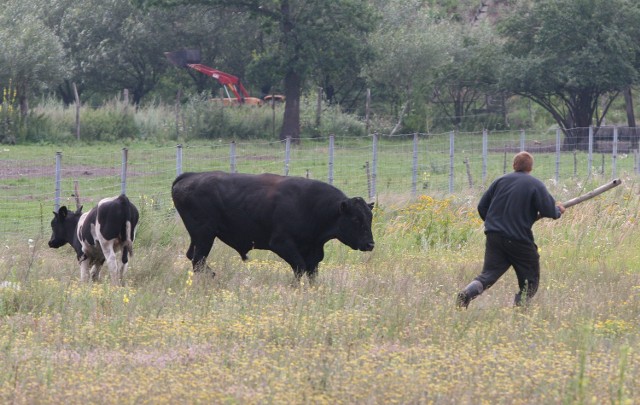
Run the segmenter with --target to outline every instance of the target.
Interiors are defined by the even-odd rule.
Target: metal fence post
[[[373,134],[372,159],[372,164],[371,183],[370,200],[373,200],[377,193],[376,187],[377,173],[378,148],[378,136],[377,132]]]
[[[593,153],[594,135],[593,126],[589,126],[588,137],[588,165],[587,170],[588,168],[587,179],[591,178],[593,167]]]
[[[329,152],[328,173],[328,182],[329,184],[333,184],[334,178],[334,145],[335,139],[334,135],[330,135],[329,140]]]
[[[55,161],[55,188],[54,211],[58,212],[60,206],[61,192],[61,168],[62,152],[56,152]]]
[[[291,137],[287,137],[285,143],[285,154],[284,171],[284,175],[287,176],[289,175],[290,153],[291,145]]]
[[[455,147],[454,149],[455,141],[455,131],[451,131],[450,134],[450,140],[449,151],[450,155],[449,170],[449,193],[453,193],[454,189],[454,153]]]
[[[121,194],[125,194],[126,196],[127,175],[128,157],[128,150],[126,147],[122,149],[122,154],[121,175]]]
[[[237,172],[236,159],[236,145],[235,141],[231,141],[230,148],[230,171],[231,173],[235,173]]]
[[[412,171],[412,175],[411,192],[413,197],[415,197],[417,193],[417,184],[418,162],[418,134],[414,132],[413,139],[413,152]]]
[[[488,159],[488,130],[483,128],[482,143],[482,182],[483,188],[486,184],[487,175]]]
[[[613,131],[613,135],[612,156],[612,178],[616,179],[617,173],[617,163],[618,141],[618,127],[614,125]]]
[[[175,147],[177,148],[176,153],[176,176],[178,176],[182,174],[182,168],[183,148],[181,144],[179,144]]]
[[[558,127],[558,129],[556,129],[556,152],[555,173],[555,177],[556,185],[559,181],[560,163],[561,136],[561,131]]]
[[[525,151],[525,130],[523,129],[521,129],[520,134],[520,152]]]

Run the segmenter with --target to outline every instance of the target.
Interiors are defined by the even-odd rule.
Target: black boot
[[[526,280],[523,287],[520,292],[516,293],[514,299],[514,306],[519,307],[528,306],[531,300],[536,293],[538,289],[538,283],[537,279],[535,280]]]
[[[484,288],[481,282],[477,280],[473,280],[470,284],[466,286],[464,290],[458,293],[456,299],[456,306],[460,308],[467,308],[471,300],[475,298],[483,292]]]
[[[519,307],[525,307],[529,305],[531,297],[528,295],[526,291],[522,292],[523,291],[516,293],[514,299],[514,306]]]

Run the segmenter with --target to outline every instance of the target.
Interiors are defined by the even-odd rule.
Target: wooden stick
[[[561,204],[566,208],[570,207],[578,204],[595,197],[600,194],[613,188],[621,184],[621,179],[614,179],[614,180],[591,191],[583,195],[569,200]]]
[[[82,206],[80,203],[79,188],[79,182],[76,180],[74,180],[74,192],[76,204],[76,209],[79,210],[83,207]]]

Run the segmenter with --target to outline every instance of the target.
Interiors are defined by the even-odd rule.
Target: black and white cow
[[[317,274],[318,265],[324,257],[323,247],[328,240],[337,239],[353,249],[364,251],[373,251],[374,241],[371,228],[373,204],[367,204],[361,197],[349,198],[334,186],[317,180],[268,174],[259,175],[217,172],[185,173],[176,178],[172,187],[172,197],[176,208],[191,238],[191,242],[186,255],[192,262],[194,271],[208,269],[205,259],[209,254],[216,237],[237,251],[243,260],[247,260],[247,253],[253,249],[271,250],[285,260],[292,268],[297,279],[306,274],[312,282]]]
[[[106,260],[109,268],[111,282],[115,285],[123,285],[123,278],[127,268],[129,257],[132,253],[133,243],[139,216],[138,210],[124,194],[116,197],[102,199],[95,208],[83,214],[81,206],[76,212],[71,212],[64,206],[59,208],[51,222],[52,235],[48,245],[52,248],[58,248],[68,243],[73,247],[76,252],[80,267],[82,281],[98,280],[101,267]],[[122,251],[120,259],[115,253]]]

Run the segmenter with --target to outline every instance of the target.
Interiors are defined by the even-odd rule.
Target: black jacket
[[[492,183],[482,197],[478,205],[478,211],[485,224],[485,233],[497,233],[503,236],[514,240],[534,243],[534,237],[531,229],[536,220],[543,216],[554,219],[560,218],[561,214],[554,200],[542,182],[528,173],[522,172],[513,172],[497,179]]]

